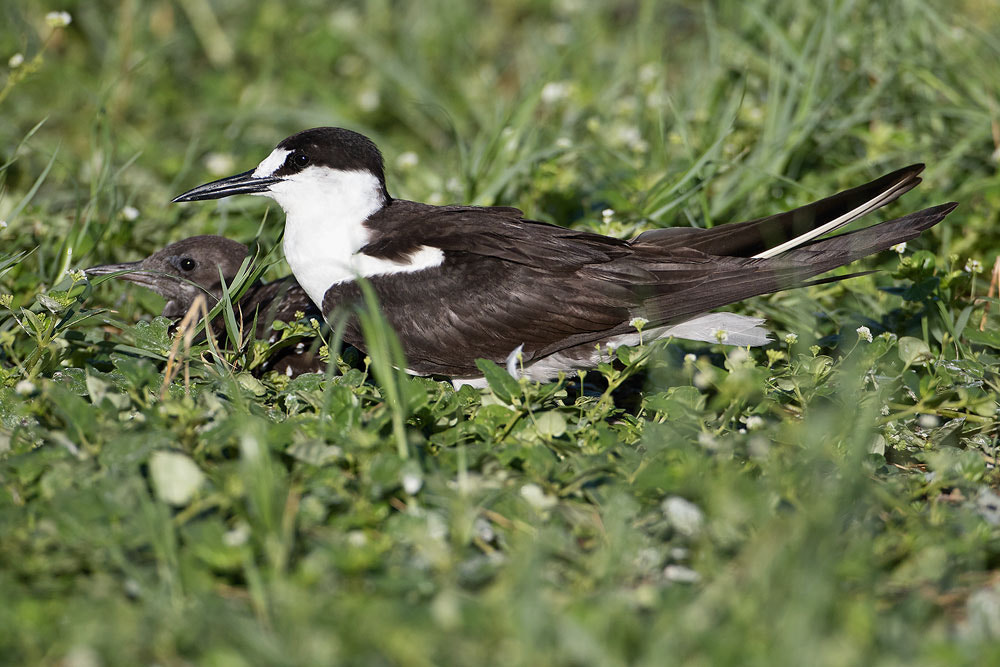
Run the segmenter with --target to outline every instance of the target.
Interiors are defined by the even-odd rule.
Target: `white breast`
[[[422,247],[403,262],[399,262],[371,257],[358,251],[370,241],[370,231],[362,224],[385,204],[381,183],[368,171],[344,171],[320,167],[309,167],[272,186],[269,194],[286,212],[286,224],[283,245],[285,256],[295,276],[315,304],[321,307],[324,294],[332,285],[358,278],[400,272],[411,272],[439,265],[443,260],[443,252],[438,248]]]

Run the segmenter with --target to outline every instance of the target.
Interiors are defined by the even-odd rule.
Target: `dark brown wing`
[[[448,252],[463,252],[531,266],[570,268],[605,262],[631,253],[628,241],[523,218],[522,212],[515,208],[493,207],[436,206],[396,199],[391,204],[372,216],[365,224],[377,233],[378,240],[362,248],[361,252],[379,258],[401,261],[422,246],[432,246]]]
[[[424,245],[444,250],[444,264],[429,270],[372,277],[370,281],[391,324],[399,332],[412,371],[466,377],[477,374],[473,360],[482,357],[500,363],[520,344],[526,364],[556,352],[632,331],[629,320],[638,314],[650,321],[649,327],[680,322],[741,299],[800,285],[806,279],[915,236],[944,217],[954,206],[944,205],[849,234],[813,242],[776,258],[723,257],[688,248],[661,249],[651,244],[634,244],[473,209],[450,209],[437,216],[432,209],[419,225],[413,215],[395,239],[382,226],[383,243],[365,250],[400,259]],[[351,282],[331,287],[324,299],[324,312],[360,302],[360,290]],[[359,328],[352,321],[346,335],[348,342],[363,346]]]
[[[468,377],[477,374],[474,359],[485,358],[501,363],[514,348],[523,344],[526,362],[538,357],[540,351],[582,331],[598,340],[603,332],[618,325],[638,302],[633,292],[626,286],[560,271],[546,271],[522,264],[466,253],[447,253],[445,263],[433,270],[377,276],[369,279],[390,324],[399,333],[410,368],[419,373]],[[338,306],[349,307],[363,302],[358,285],[353,282],[332,286],[324,298],[324,311],[329,312]],[[352,319],[345,334],[345,341],[363,347],[360,329]]]

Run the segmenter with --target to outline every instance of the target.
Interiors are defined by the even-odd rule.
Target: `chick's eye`
[[[193,270],[196,266],[196,262],[192,258],[186,257],[180,260],[179,265],[181,269],[185,271],[189,271]]]
[[[309,156],[303,153],[296,153],[293,157],[294,164],[299,167],[304,167],[308,165],[310,161]]]

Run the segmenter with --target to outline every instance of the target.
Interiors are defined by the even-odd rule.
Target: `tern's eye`
[[[195,260],[189,257],[183,257],[179,263],[179,267],[184,271],[190,271],[194,270],[197,264]]]
[[[301,168],[306,166],[309,164],[310,160],[309,156],[303,153],[297,153],[293,155],[293,161],[296,166]]]

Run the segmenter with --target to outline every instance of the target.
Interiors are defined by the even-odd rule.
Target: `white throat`
[[[270,187],[270,196],[284,209],[286,216],[283,250],[293,274],[313,301],[321,306],[324,293],[332,284],[354,278],[358,272],[357,253],[368,241],[368,233],[362,223],[384,205],[378,180],[368,172],[348,172],[315,167],[310,167]]]
[[[382,184],[370,171],[356,170],[352,171],[310,166],[275,183],[265,195],[274,199],[285,212],[285,236],[282,247],[295,278],[317,306],[323,308],[323,297],[331,286],[352,280],[391,273],[417,271],[439,265],[444,261],[444,253],[439,249],[424,246],[401,262],[378,258],[359,252],[370,240],[371,232],[363,223],[387,203]],[[254,171],[254,177],[268,177],[282,167],[289,152],[277,147]]]
[[[370,241],[370,231],[363,223],[386,204],[383,188],[378,178],[366,170],[339,170],[326,167],[310,166],[272,185],[268,193],[285,211],[286,217],[283,250],[293,274],[314,303],[322,308],[323,297],[330,286],[359,278],[398,272],[414,271],[438,265],[444,260],[441,249],[424,247],[402,262],[380,259],[358,252]],[[260,177],[269,176],[282,166],[288,151],[276,149],[258,167],[254,175]]]
[[[313,301],[321,307],[324,294],[331,285],[363,275],[364,266],[360,266],[358,250],[368,243],[369,233],[362,223],[385,204],[379,180],[367,171],[341,171],[318,167],[310,167],[271,186],[269,195],[285,210],[286,216],[283,250],[293,274]]]

